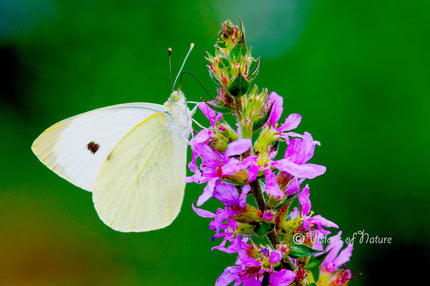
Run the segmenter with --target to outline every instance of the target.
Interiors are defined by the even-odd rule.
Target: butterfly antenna
[[[172,83],[171,67],[171,59],[172,49],[170,48],[168,48],[168,53],[169,53],[168,57],[169,63],[169,84],[171,91],[172,92],[173,92]]]
[[[187,54],[179,71],[174,82],[173,87],[175,86],[180,74],[181,74],[183,68],[188,57],[194,46],[194,43],[191,43],[190,48]]]
[[[179,90],[181,90],[181,88],[182,78],[184,74],[190,74],[199,84],[209,96],[211,99],[212,100],[213,98],[209,92],[206,88],[198,79],[192,72],[188,71],[184,71],[181,75],[179,85]]]

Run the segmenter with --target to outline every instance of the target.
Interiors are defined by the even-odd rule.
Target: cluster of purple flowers
[[[259,61],[252,58],[244,39],[244,30],[226,21],[220,34],[215,56],[209,56],[211,76],[219,83],[218,96],[210,102],[198,104],[200,109],[210,122],[210,126],[201,130],[190,140],[192,159],[188,166],[194,174],[187,178],[187,182],[206,184],[193,209],[199,216],[211,219],[210,228],[216,232],[212,239],[220,239],[220,244],[212,248],[225,252],[237,254],[236,265],[227,267],[216,282],[217,286],[228,285],[234,281],[234,285],[347,285],[353,274],[343,266],[349,259],[353,250],[351,244],[341,251],[344,243],[341,239],[341,232],[330,238],[330,243],[325,247],[319,238],[328,238],[331,234],[330,228],[339,228],[336,224],[311,211],[309,185],[303,183],[307,179],[312,179],[325,173],[326,167],[308,162],[314,155],[315,146],[320,144],[307,132],[300,134],[293,131],[299,124],[302,117],[298,114],[290,114],[283,123],[279,122],[283,112],[283,98],[274,92],[269,94],[265,89],[259,92],[257,87],[250,89],[250,83],[258,72]],[[223,205],[213,213],[200,207],[210,199],[219,200]],[[283,158],[278,158],[279,144],[287,144]],[[236,121],[234,125],[229,124],[224,114],[231,114]],[[256,62],[258,66],[251,71],[250,66]]]
[[[192,160],[189,164],[189,168],[194,174],[187,181],[206,185],[202,194],[197,201],[197,206],[202,206],[209,198],[214,198],[223,203],[223,208],[219,208],[215,213],[193,206],[194,210],[199,216],[212,219],[209,227],[215,231],[214,238],[222,238],[221,244],[213,248],[229,253],[238,253],[237,266],[227,267],[215,285],[226,285],[235,280],[237,285],[260,285],[266,274],[270,285],[287,285],[305,278],[307,274],[297,258],[288,258],[293,266],[288,269],[280,269],[281,261],[291,253],[291,244],[282,242],[275,246],[257,245],[251,240],[257,222],[274,222],[279,233],[289,230],[291,234],[301,233],[306,240],[300,242],[311,244],[311,238],[329,235],[330,231],[324,228],[339,228],[336,224],[318,215],[314,216],[311,210],[310,194],[308,185],[301,188],[305,179],[311,179],[325,172],[325,166],[307,163],[313,156],[315,145],[320,145],[307,131],[302,135],[290,131],[300,124],[301,116],[297,114],[290,114],[282,125],[277,124],[283,110],[281,97],[273,92],[269,95],[273,105],[269,119],[263,129],[268,128],[288,143],[283,159],[275,160],[278,151],[272,148],[266,155],[268,160],[259,160],[259,154],[252,155],[252,140],[239,137],[240,132],[236,129],[237,139],[228,144],[224,152],[214,150],[213,146],[216,142],[217,132],[230,128],[222,120],[222,114],[214,112],[205,102],[199,105],[200,109],[210,121],[211,126],[200,131],[190,142],[192,149]],[[339,267],[349,260],[352,250],[352,244],[338,254],[343,245],[339,232],[325,250],[328,254],[321,264],[321,270],[329,275],[330,283],[337,285],[345,285],[351,277],[351,271],[342,269],[339,273]],[[260,210],[247,203],[247,198],[251,193],[251,184],[263,176],[266,183],[264,190],[266,196],[281,202],[297,195],[300,209],[296,207],[285,217],[285,207]],[[324,251],[323,245],[314,238],[313,249]],[[238,175],[239,180],[235,180],[234,175]],[[202,161],[197,165],[198,157]],[[280,221],[283,216],[286,221]],[[336,277],[331,277],[334,271]]]

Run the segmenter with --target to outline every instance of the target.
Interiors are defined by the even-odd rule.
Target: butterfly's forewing
[[[32,150],[41,161],[48,167],[60,176],[80,187],[93,192],[97,175],[100,168],[107,157],[112,150],[124,136],[138,124],[157,112],[163,111],[163,106],[154,104],[140,103],[131,103],[112,106],[98,109],[71,117],[55,124],[42,133],[35,141],[32,146]]]
[[[175,131],[170,116],[163,113],[155,113],[138,125],[125,136],[111,152],[102,166],[98,175],[93,196],[93,200],[97,211],[101,219],[113,228],[120,231],[147,231],[162,228],[170,224],[175,218],[180,210],[184,194],[186,169],[186,158],[187,140]]]

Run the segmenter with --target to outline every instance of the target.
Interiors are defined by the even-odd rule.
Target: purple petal
[[[242,187],[242,192],[239,199],[239,205],[242,209],[243,208],[246,206],[246,201],[248,193],[252,190],[251,189],[250,185],[246,185]]]
[[[195,153],[196,152],[201,157],[203,162],[207,165],[219,166],[220,165],[219,158],[217,155],[217,153],[211,149],[208,145],[204,144],[198,144],[194,146]]]
[[[282,254],[278,251],[275,250],[271,252],[269,258],[270,264],[274,264],[278,262],[282,259]]]
[[[215,126],[215,120],[216,112],[207,105],[206,103],[202,102],[198,104],[199,108],[208,119],[209,119],[212,126]]]
[[[284,158],[295,163],[300,164],[305,164],[308,160],[312,158],[315,148],[315,141],[313,141],[311,134],[307,132],[305,132],[301,139],[297,138],[290,141],[287,147]]]
[[[225,153],[225,155],[229,157],[232,156],[240,155],[242,154],[251,148],[252,144],[252,140],[250,139],[239,139],[235,141],[230,143]]]
[[[188,167],[190,171],[195,173],[196,172],[199,170],[197,166],[197,161],[196,161],[199,156],[198,153],[193,150],[192,153],[192,159],[188,165]]]
[[[289,215],[291,219],[295,219],[299,214],[298,208],[296,206],[295,208],[294,206],[293,211],[291,211],[290,215]],[[305,223],[305,221],[302,222]]]
[[[255,180],[256,180],[257,177],[260,169],[260,166],[256,164],[252,165],[251,165],[248,170],[248,178],[250,182],[251,180],[251,182]]]
[[[226,176],[236,174],[238,171],[242,170],[241,166],[240,161],[235,158],[231,158],[228,162],[221,166],[221,172],[223,176]]]
[[[340,230],[337,235],[330,237],[330,242],[326,249],[326,251],[330,251],[321,265],[321,268],[325,268],[330,271],[338,269],[333,269],[333,262],[338,254],[343,245],[343,241],[341,240],[341,236],[342,232]]]
[[[206,210],[194,207],[194,202],[192,205],[193,210],[197,213],[196,214],[200,216],[200,217],[207,218],[215,218],[216,216],[216,214],[214,214]]]
[[[230,284],[230,283],[238,278],[240,273],[242,272],[241,268],[237,266],[230,266],[225,269],[223,273],[217,280],[215,284],[215,286],[226,286]]]
[[[283,124],[281,124],[279,128],[276,130],[279,132],[289,131],[294,129],[297,128],[300,123],[302,118],[300,114],[290,114]]]
[[[275,286],[281,286],[288,285],[292,282],[293,282],[296,276],[296,274],[290,270],[284,269],[282,269],[282,270],[278,272],[274,271],[270,276],[270,285]]]
[[[284,195],[284,193],[280,190],[279,186],[276,181],[276,177],[274,173],[269,169],[265,169],[264,172],[266,176],[266,185],[265,192],[279,199],[283,197]]]
[[[348,246],[343,250],[340,253],[337,257],[333,262],[333,264],[336,268],[337,269],[342,265],[349,261],[349,260],[352,255],[353,246],[352,244],[348,244]]]
[[[185,178],[184,182],[187,183],[196,182],[194,183],[201,184],[205,182],[208,181],[209,178],[203,175],[201,172],[198,171],[193,175]]]
[[[288,185],[285,191],[285,192],[287,195],[291,195],[297,192],[298,191],[300,191],[300,185],[297,179],[297,177],[293,177],[293,178]]]
[[[240,164],[241,164],[241,168],[244,169],[245,169],[253,165],[255,165],[258,160],[258,156],[249,156],[245,158],[244,158]]]
[[[188,145],[194,146],[194,145],[203,143],[209,140],[211,135],[212,135],[212,131],[211,131],[207,129],[202,129],[199,133],[190,140],[190,144]]]
[[[310,185],[306,185],[300,193],[299,192],[298,199],[300,204],[301,204],[303,215],[305,215],[305,216],[309,214],[311,207],[311,202],[309,198],[310,197],[309,186]]]
[[[214,191],[215,183],[218,179],[217,178],[213,178],[209,180],[202,194],[198,199],[197,204],[197,206],[200,206],[205,202],[212,197]]]
[[[316,215],[307,220],[310,224],[311,223],[328,227],[339,228],[338,225],[324,218],[320,215]]]
[[[272,127],[275,127],[282,114],[283,110],[283,98],[280,96],[275,92],[271,92],[269,96],[268,104],[272,104],[271,112],[268,120],[266,124]]]
[[[287,172],[296,177],[301,178],[313,179],[314,178],[325,173],[326,169],[326,167],[321,165],[311,164],[297,164],[293,162],[292,162],[288,159],[282,159],[271,163],[271,166],[276,168],[279,170]]]
[[[233,185],[229,183],[225,182],[221,182],[217,181],[215,186],[215,190],[213,193],[213,197],[214,197],[218,199],[223,203],[228,206],[237,206],[239,203],[239,194],[237,188]]]

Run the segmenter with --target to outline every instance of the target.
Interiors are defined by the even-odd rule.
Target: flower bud
[[[254,230],[255,226],[250,224],[237,222],[237,227],[234,232],[235,235],[240,234],[248,235],[252,235],[254,234]]]
[[[217,95],[213,101],[209,102],[205,102],[207,103],[209,107],[218,112],[226,114],[231,113],[235,110],[237,105],[235,100],[234,99],[231,95],[227,93],[223,87],[219,87],[217,90]]]
[[[237,214],[234,218],[237,222],[248,223],[259,221],[261,220],[262,216],[262,212],[256,208],[250,205],[246,205],[244,212]]]
[[[253,123],[252,127],[253,133],[259,129],[268,121],[273,103],[269,105],[268,99],[269,101],[268,90],[264,88],[259,94],[257,85],[255,85],[251,91],[250,91],[246,105],[245,112],[245,117],[251,119],[252,123]]]
[[[219,84],[230,96],[238,98],[246,94],[250,86],[250,82],[255,79],[255,78],[258,73],[260,61],[255,59],[251,56],[251,49],[248,49],[245,39],[245,33],[242,21],[240,27],[234,25],[228,20],[222,24],[222,29],[219,33],[219,38],[215,46],[215,55],[213,56],[208,53],[207,59],[209,62],[208,68],[211,76],[217,84]]]
[[[232,175],[227,176],[226,179],[232,181],[241,185],[246,185],[250,183],[248,177],[248,173],[244,170],[242,170]]]
[[[212,132],[211,138],[208,144],[213,150],[221,152],[225,152],[228,148],[228,144],[232,142],[237,140],[239,138],[235,131],[227,124],[222,124],[210,129]]]
[[[284,192],[291,182],[291,181],[293,178],[294,177],[290,174],[282,171],[277,175],[276,179],[276,183],[277,182],[281,190],[282,191]]]

